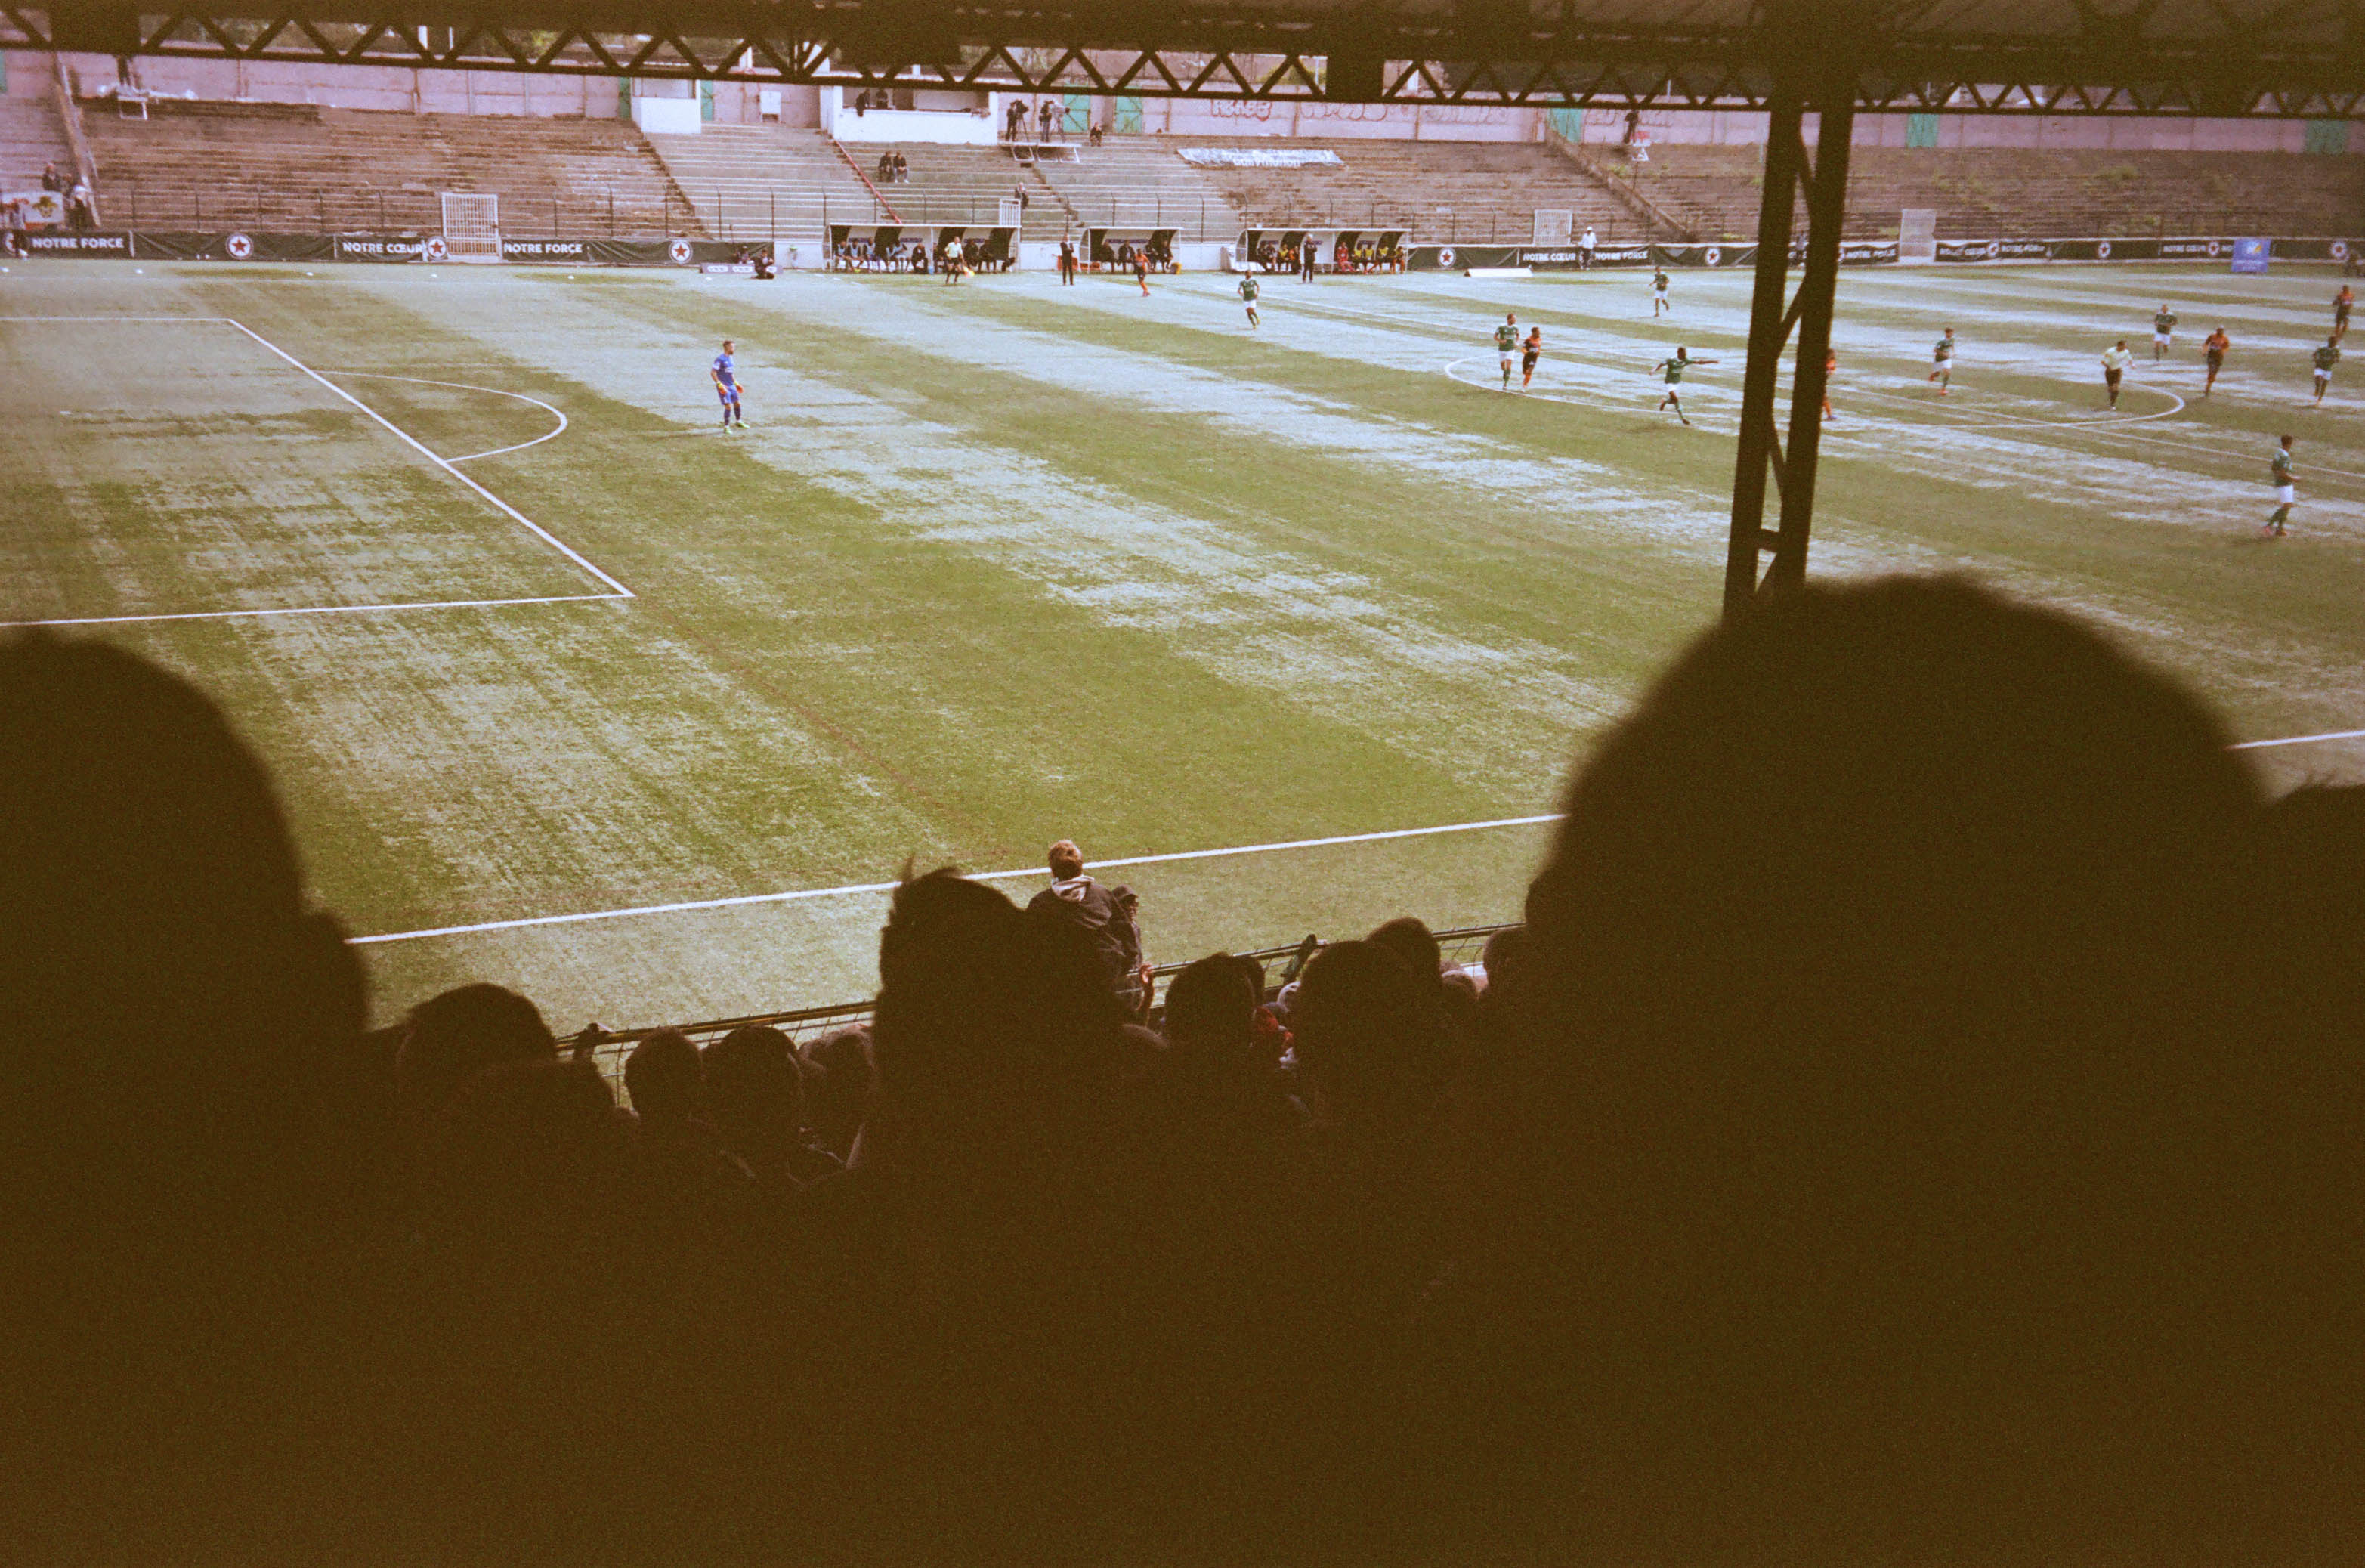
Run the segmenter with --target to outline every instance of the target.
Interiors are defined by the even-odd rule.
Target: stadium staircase
[[[831,140],[815,129],[711,124],[693,136],[656,135],[646,140],[712,237],[726,240],[768,239],[819,246],[827,222],[883,223],[895,222]]]
[[[355,232],[433,232],[441,228],[440,192],[499,194],[503,231],[512,237],[704,235],[646,140],[630,121],[362,111],[288,104],[211,102],[158,98],[146,119],[121,118],[107,99],[87,100],[84,120],[115,224],[129,227]]]

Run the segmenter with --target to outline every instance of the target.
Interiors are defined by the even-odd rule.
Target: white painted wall
[[[987,111],[989,95],[960,95],[976,100],[974,107],[924,106],[907,110],[872,108],[858,115],[851,106],[857,94],[837,87],[819,88],[820,124],[834,138],[844,142],[925,142],[958,145],[992,145],[996,140],[996,123]],[[916,101],[924,103],[953,95],[928,95]]]
[[[694,135],[701,131],[701,104],[694,98],[668,98],[634,96],[632,106],[633,122],[646,134]]]

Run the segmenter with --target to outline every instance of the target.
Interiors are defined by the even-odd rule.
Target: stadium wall
[[[1852,140],[1855,145],[1900,147],[2049,149],[2301,153],[2308,150],[2305,120],[1937,114],[1917,142],[1915,115],[1866,114],[1857,117]],[[1766,116],[1752,111],[1655,109],[1642,112],[1639,127],[1651,141],[1672,144],[1757,145],[1766,140]],[[1564,110],[1555,121],[1571,140],[1588,144],[1618,144],[1625,140],[1625,113],[1618,109]],[[2365,151],[2365,136],[2349,140],[2350,151]]]
[[[604,118],[631,118],[622,79],[374,66],[143,57],[133,65],[137,84],[151,92],[215,100],[297,103],[352,109],[533,117]],[[712,97],[715,123],[763,124],[761,93],[779,92],[780,124],[814,129],[820,125],[820,89],[811,86],[758,87],[757,84],[723,82],[701,85]],[[91,95],[120,81],[116,61],[107,56],[69,53],[65,58],[81,95]],[[644,81],[634,84],[636,96],[688,97],[694,89],[687,81]],[[11,87],[38,62],[46,80],[46,55],[9,55]]]

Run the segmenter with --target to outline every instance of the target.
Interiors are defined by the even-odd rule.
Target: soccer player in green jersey
[[[2270,465],[2270,483],[2274,488],[2277,506],[2262,527],[2262,532],[2274,537],[2285,537],[2287,521],[2295,500],[2294,471],[2292,452],[2294,438],[2290,433],[2281,436],[2279,448],[2272,455]]]
[[[2320,406],[2328,387],[2333,369],[2341,357],[2341,351],[2337,345],[2337,337],[2328,338],[2326,343],[2314,351],[2312,355],[2315,390],[2312,406]]]
[[[2119,340],[2113,348],[2105,350],[2101,357],[2108,400],[2107,407],[2115,410],[2120,398],[2122,378],[2133,357],[2125,340]]]
[[[1696,365],[1717,363],[1711,360],[1690,358],[1687,348],[1679,346],[1675,356],[1658,363],[1653,368],[1663,373],[1665,391],[1656,411],[1664,411],[1672,406],[1682,423],[1688,427],[1689,423],[1680,403],[1679,386],[1687,370]]]
[[[2171,344],[2178,318],[2164,303],[2154,318],[2154,333],[2155,361],[2161,359]]]
[[[1510,378],[1519,353],[1519,338],[1515,313],[1507,313],[1506,322],[1496,328],[1493,334],[1501,371],[1503,389],[1508,391]]]
[[[1662,314],[1672,310],[1668,298],[1670,279],[1663,265],[1655,267],[1652,282],[1654,320]]]
[[[1956,349],[1954,328],[1945,328],[1942,338],[1935,342],[1933,349],[1933,369],[1924,380],[1938,382],[1942,396],[1950,394],[1951,370]]]
[[[1239,286],[1239,297],[1243,299],[1248,321],[1252,330],[1261,326],[1256,304],[1261,292],[1261,286],[1256,276],[1250,274],[1243,276]]]

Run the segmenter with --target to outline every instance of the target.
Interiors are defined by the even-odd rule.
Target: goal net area
[[[490,194],[445,193],[441,194],[443,234],[449,259],[456,263],[500,263],[502,256],[499,218],[499,196]]]

